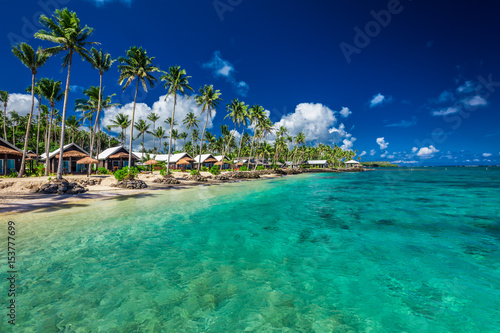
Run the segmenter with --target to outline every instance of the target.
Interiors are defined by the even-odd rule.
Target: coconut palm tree
[[[203,141],[203,137],[205,133],[207,125],[209,120],[212,116],[212,111],[214,111],[218,105],[222,100],[220,97],[221,94],[219,90],[214,90],[213,85],[206,85],[199,89],[200,94],[195,97],[196,102],[198,106],[201,106],[201,114],[206,111],[207,116],[206,120],[202,134],[200,145],[199,155],[203,154],[202,153]],[[198,172],[200,171],[201,161],[198,161]]]
[[[28,119],[25,138],[23,153],[20,170],[17,177],[23,177],[25,170],[25,166],[26,156],[28,149],[28,142],[32,118],[34,108],[35,88],[35,77],[37,73],[38,68],[44,65],[48,58],[49,54],[42,51],[41,47],[35,52],[31,46],[25,43],[22,43],[18,45],[13,47],[12,50],[13,54],[30,70],[32,75],[31,94],[31,107]]]
[[[159,139],[159,151],[161,148],[161,142],[162,138],[165,138],[165,131],[160,125],[154,132],[153,130],[153,135],[154,137]]]
[[[111,120],[111,125],[108,126],[111,128],[117,128],[117,127],[121,128],[122,133],[121,134],[121,143],[123,146],[126,139],[125,130],[131,125],[131,121],[129,119],[128,115],[124,115],[123,113],[119,113],[114,117],[116,118]]]
[[[52,132],[52,128],[53,120],[55,113],[55,103],[61,101],[64,96],[61,86],[62,82],[60,81],[54,81],[53,79],[43,78],[39,80],[39,85],[42,96],[48,101],[51,108],[50,115],[50,120],[48,119],[48,133],[45,139],[45,149],[46,157],[48,157],[50,149],[50,144]],[[47,163],[45,170],[45,175],[48,176],[49,174],[49,169]],[[48,158],[47,161],[48,164]]]
[[[177,95],[179,94],[185,96],[188,90],[194,91],[193,90],[188,81],[191,77],[186,75],[186,71],[178,66],[173,66],[169,68],[168,72],[161,76],[161,80],[165,82],[164,88],[168,90],[165,99],[166,101],[168,97],[173,97],[174,99],[172,116],[170,120],[170,128],[169,149],[167,159],[167,174],[169,173],[170,161],[171,147],[173,136],[173,131],[175,115],[175,109],[177,101]]]
[[[16,143],[15,136],[16,132],[16,128],[19,123],[20,119],[20,115],[14,110],[9,112],[10,116],[10,122],[12,125],[12,144],[15,145]]]
[[[38,108],[39,114],[38,112],[37,130],[36,149],[36,153],[37,157],[36,158],[38,163],[39,149],[39,139],[41,122],[41,118],[42,98],[42,92],[40,88],[40,81],[38,80],[37,79],[34,88],[35,95],[39,96],[38,97]],[[32,88],[30,85],[26,90],[26,92],[30,93]]]
[[[0,102],[3,103],[4,108],[3,119],[3,126],[4,136],[4,140],[7,141],[6,123],[7,111],[7,107],[9,99],[9,93],[6,91],[0,91]]]
[[[73,115],[67,118],[66,124],[70,130],[71,132],[71,142],[74,142],[75,138],[75,136],[77,133],[80,126],[80,122],[79,121],[76,117],[77,116]]]
[[[134,125],[135,128],[139,133],[136,139],[140,137],[142,135],[142,153],[141,160],[144,156],[144,148],[145,134],[147,133],[151,133],[149,130],[150,124],[147,124],[143,119],[139,119]]]
[[[153,112],[151,112],[147,117],[147,119],[153,122],[153,133],[155,132],[155,124],[160,118],[161,117],[157,114]],[[155,139],[156,138],[153,134],[153,143],[154,152],[156,152]]]
[[[98,131],[99,127],[100,113],[102,109],[102,105],[101,105],[103,89],[102,82],[103,74],[110,69],[112,65],[115,61],[109,53],[105,53],[102,49],[98,51],[98,50],[93,47],[90,51],[90,55],[87,59],[92,66],[99,71],[100,80],[99,87],[98,102],[96,119],[93,130],[93,135],[91,131],[90,156],[93,157],[93,151],[95,136]],[[89,172],[90,174],[90,167]]]
[[[152,89],[158,80],[151,74],[160,71],[160,69],[152,64],[154,57],[148,57],[146,50],[134,46],[126,51],[126,56],[117,58],[120,63],[118,67],[120,72],[119,83],[121,85],[125,82],[123,89],[124,90],[136,79],[137,81],[134,98],[131,123],[134,124],[137,95],[140,82],[145,92],[147,92],[147,82]],[[130,168],[132,161],[132,150],[133,132],[134,126],[131,126],[130,132],[128,168]]]
[[[197,129],[193,129],[192,133],[193,147],[193,154],[195,151],[195,146],[197,143],[197,142],[200,138],[200,131]]]
[[[187,132],[183,132],[179,134],[179,139],[183,139],[184,140],[183,145],[183,151],[187,150],[185,149],[186,145],[186,140],[188,136],[188,133]]]
[[[183,124],[187,125],[187,129],[190,130],[191,128],[191,132],[192,144],[194,148],[194,139],[193,130],[198,127],[198,122],[199,122],[197,118],[193,112],[189,112],[186,116],[183,121]]]
[[[52,18],[49,18],[44,15],[40,15],[40,22],[48,31],[42,29],[35,34],[35,38],[59,44],[57,46],[49,47],[43,51],[50,55],[55,55],[66,51],[66,55],[63,60],[63,67],[67,67],[67,75],[61,127],[59,161],[57,175],[57,179],[62,179],[62,167],[65,129],[65,123],[67,108],[68,97],[70,88],[70,83],[72,60],[74,54],[78,54],[84,59],[88,59],[88,52],[85,47],[91,44],[97,43],[87,41],[94,30],[86,26],[81,28],[80,21],[75,12],[71,12],[65,8],[61,10],[56,10]]]
[[[248,114],[248,107],[245,103],[241,101],[241,102],[237,99],[233,99],[232,103],[227,105],[227,109],[228,113],[225,118],[230,117],[233,122],[235,126],[235,130],[231,132],[231,138],[237,130],[239,126],[243,125],[243,129],[242,134],[243,135],[245,127],[247,126]],[[237,159],[237,163],[239,163],[241,148],[241,143],[242,141],[240,137],[240,142]],[[231,139],[228,141],[231,142]]]
[[[179,139],[179,134],[177,129],[174,129],[171,131],[170,140],[171,138],[170,143],[172,139],[173,141],[174,139],[173,151],[175,151],[176,145],[176,140]],[[170,149],[169,150],[170,152]]]
[[[251,106],[248,110],[248,118],[250,122],[254,127],[254,136],[253,134],[250,150],[249,158],[247,162],[247,169],[249,169],[250,160],[252,157],[252,153],[257,132],[257,126],[260,121],[265,117],[264,108],[261,106],[256,104],[256,105]]]

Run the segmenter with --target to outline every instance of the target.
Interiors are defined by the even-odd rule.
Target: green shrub
[[[35,173],[37,177],[39,177],[43,176],[43,175],[45,171],[45,166],[42,164],[37,164],[34,168],[34,173]]]
[[[105,175],[110,174],[110,172],[107,168],[101,167],[99,167],[97,171],[99,175]]]
[[[209,168],[205,166],[203,166],[202,168],[201,166],[201,171],[208,172],[209,170]]]
[[[214,175],[218,175],[220,173],[220,169],[218,165],[213,165],[215,166],[212,166],[209,172]]]
[[[124,167],[124,168],[117,170],[114,174],[115,179],[119,180],[117,181],[126,180],[133,180],[139,172],[139,171],[136,167],[132,167],[129,169],[128,167]]]
[[[264,170],[265,169],[264,166],[259,165],[259,166],[256,167],[256,170]]]
[[[239,171],[248,171],[248,170],[247,166],[241,166],[239,169]]]
[[[191,170],[190,173],[191,176],[200,175],[200,173],[196,170]]]
[[[10,174],[8,174],[7,178],[16,178],[18,176],[18,172],[16,171],[11,172]]]
[[[167,176],[167,168],[164,168],[160,170],[160,175],[164,177]],[[169,170],[168,174],[171,174],[172,172],[173,171]]]

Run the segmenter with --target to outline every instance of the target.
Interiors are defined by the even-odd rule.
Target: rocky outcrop
[[[229,176],[228,178],[225,174],[218,174],[220,175],[216,175],[210,178],[212,178],[212,179],[221,181],[225,181],[229,180]]]
[[[235,171],[237,172],[225,173],[224,172],[224,176],[235,179],[255,179],[260,178],[260,172],[258,171]]]
[[[200,182],[206,182],[207,180],[207,178],[203,176],[199,175],[191,175],[189,178],[190,180]]]
[[[102,181],[102,179],[85,179],[78,182],[83,186],[91,186],[100,185]]]
[[[157,178],[153,180],[154,183],[165,184],[180,184],[180,181],[172,177],[165,177],[161,178]]]
[[[56,179],[42,185],[34,191],[37,193],[50,194],[71,194],[69,195],[85,193],[88,189],[81,185],[75,182],[71,182],[71,183],[66,180],[58,180]]]
[[[140,180],[123,180],[116,183],[112,184],[111,185],[111,186],[120,188],[133,189],[143,189],[148,187],[146,183],[144,181]]]

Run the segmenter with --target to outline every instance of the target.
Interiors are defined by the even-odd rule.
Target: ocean
[[[2,247],[6,247],[7,219],[16,222],[16,331],[31,332],[434,332],[500,332],[500,168],[470,167],[381,169],[360,173],[320,173],[178,190],[158,191],[142,195],[71,204],[1,217],[0,234]],[[5,249],[0,252],[2,284],[0,332],[12,329],[7,322],[7,270]]]

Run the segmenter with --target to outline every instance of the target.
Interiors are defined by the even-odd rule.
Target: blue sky
[[[357,149],[364,159],[397,161],[403,165],[500,164],[500,131],[498,105],[500,101],[500,78],[499,47],[494,38],[500,29],[494,1],[471,2],[467,1],[326,1],[310,3],[303,1],[276,2],[240,0],[193,1],[113,0],[3,1],[4,16],[0,24],[2,35],[0,58],[2,81],[0,88],[14,94],[12,106],[22,113],[26,106],[25,89],[30,83],[30,74],[10,52],[12,42],[26,41],[35,47],[51,45],[31,37],[39,28],[36,18],[41,14],[65,7],[77,12],[82,22],[95,29],[93,40],[114,57],[122,56],[129,47],[135,45],[144,47],[163,71],[174,65],[181,65],[192,77],[190,83],[196,91],[204,84],[212,84],[221,91],[224,102],[210,125],[216,134],[221,124],[227,124],[225,104],[237,97],[249,104],[262,104],[277,125],[287,125],[292,135],[302,130],[311,143],[336,143],[346,149]],[[98,84],[98,73],[80,60],[74,62],[71,81],[70,114],[74,114],[73,99],[81,97],[81,89]],[[146,93],[139,93],[138,118],[152,111],[161,112],[162,120],[169,116],[171,101],[164,101],[165,89],[160,85]],[[123,106],[106,112],[104,124],[118,112],[131,112],[132,89],[123,92],[117,82],[118,72],[116,64],[104,78],[107,94],[116,93],[116,100]],[[60,71],[61,57],[53,57],[39,72],[39,76],[65,80],[65,72]],[[180,101],[179,117],[190,111],[200,112],[192,100]]]

